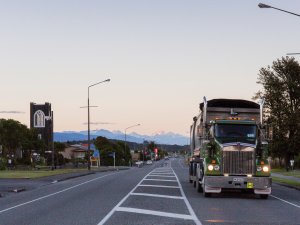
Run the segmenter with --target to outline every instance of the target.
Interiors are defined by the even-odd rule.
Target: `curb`
[[[63,178],[55,180],[54,179],[52,183],[54,183],[64,181],[66,180],[75,178],[89,175],[94,174],[96,173],[94,172],[88,172],[86,173],[73,175]]]

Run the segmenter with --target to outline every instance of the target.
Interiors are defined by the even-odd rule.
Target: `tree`
[[[125,147],[124,142],[118,141],[117,142],[109,141],[107,138],[99,136],[100,137],[97,137],[94,143],[97,149],[99,149],[101,153],[101,164],[107,166],[111,166],[113,165],[113,161],[112,152],[115,152],[115,159],[116,165],[128,165],[128,163],[131,158],[130,151],[128,146],[127,145],[125,150]]]
[[[3,146],[3,155],[6,156],[6,154],[11,155],[15,154],[17,149],[21,147],[22,142],[23,142],[26,135],[27,129],[27,127],[19,122],[11,119],[5,120],[6,119],[1,119],[0,121],[1,137],[0,139]]]
[[[282,157],[285,159],[286,167],[288,167],[289,160],[294,158],[300,151],[300,64],[292,57],[283,57],[274,61],[272,67],[268,66],[267,68],[261,68],[259,72],[258,83],[263,86],[263,90],[258,92],[255,97],[265,97],[265,105],[267,118],[267,122],[273,127],[273,140],[270,146],[271,155],[278,157]]]

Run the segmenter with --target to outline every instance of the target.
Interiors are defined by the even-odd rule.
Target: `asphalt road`
[[[113,225],[144,225],[155,224],[166,225],[237,224],[300,224],[300,191],[273,184],[272,195],[267,200],[259,199],[254,194],[236,193],[224,193],[207,198],[203,197],[201,193],[197,193],[187,179],[188,169],[183,163],[183,159],[178,158],[157,162],[152,165],[123,171],[99,173],[51,184],[39,186],[38,188],[0,198],[0,225],[41,225],[54,224]]]

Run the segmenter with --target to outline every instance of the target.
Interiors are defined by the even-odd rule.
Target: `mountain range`
[[[157,134],[151,135],[142,135],[135,133],[126,134],[126,139],[129,142],[142,143],[145,141],[153,141],[157,144],[179,145],[183,146],[188,144],[189,139],[188,137],[170,132],[164,133],[166,132],[162,132]],[[88,139],[88,131],[64,131],[62,132],[54,132],[54,141],[58,142],[77,141],[83,141]],[[110,131],[103,129],[99,129],[101,130],[96,130],[90,131],[90,138],[93,139],[99,137],[97,136],[102,136],[111,139],[120,140],[124,141],[125,137],[125,134],[120,131]]]

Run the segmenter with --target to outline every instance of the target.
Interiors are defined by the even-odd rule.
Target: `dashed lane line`
[[[152,210],[148,210],[136,208],[120,207],[119,207],[115,210],[117,211],[126,212],[142,214],[158,216],[164,217],[168,217],[182,219],[191,220],[195,219],[190,215],[182,214],[171,213],[156,211]]]

